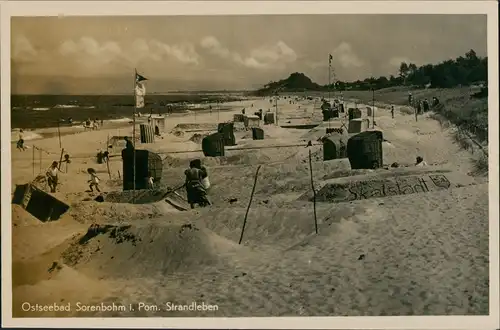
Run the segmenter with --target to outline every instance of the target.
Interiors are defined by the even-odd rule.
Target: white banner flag
[[[145,99],[146,89],[144,83],[148,79],[141,75],[136,72],[135,75],[135,82],[136,82],[135,86],[135,90],[136,108],[144,108],[145,106],[145,102],[144,97]]]
[[[146,89],[143,83],[137,82],[136,85],[135,89],[136,99],[136,108],[144,108],[145,106],[145,99]]]

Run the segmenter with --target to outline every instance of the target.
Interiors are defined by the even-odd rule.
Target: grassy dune
[[[366,104],[371,104],[374,98],[375,106],[382,107],[387,107],[391,104],[398,105],[408,105],[408,92],[411,91],[414,99],[419,100],[427,99],[431,102],[433,97],[437,97],[444,106],[434,110],[444,116],[443,120],[447,120],[456,125],[460,126],[475,135],[479,141],[487,141],[488,123],[488,97],[476,99],[470,98],[471,92],[469,87],[446,89],[412,89],[408,87],[394,87],[374,91],[374,95],[371,91],[343,91],[344,99],[357,100]],[[329,93],[321,92],[308,93],[310,95],[327,97]],[[331,92],[331,98],[338,97],[339,92]]]

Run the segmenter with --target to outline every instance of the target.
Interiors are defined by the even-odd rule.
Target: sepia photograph
[[[198,318],[203,328],[203,318],[386,316],[480,316],[498,318],[498,291],[493,296],[491,271],[498,271],[498,255],[492,260],[489,251],[498,249],[498,201],[498,191],[497,175],[498,167],[498,52],[496,24],[496,4],[473,12],[383,12],[363,12],[360,2],[349,12],[319,9],[310,13],[286,12],[287,3],[254,13],[213,11],[206,15],[183,11],[169,13],[167,3],[147,14],[127,14],[118,2],[100,15],[58,13],[33,15],[12,5],[2,17],[2,159],[2,220],[2,251],[9,255],[2,273],[10,270],[8,290],[9,319],[42,318]],[[491,232],[490,215],[496,214],[496,233]],[[493,121],[488,108],[496,105]],[[89,2],[79,5],[91,8],[97,5]]]

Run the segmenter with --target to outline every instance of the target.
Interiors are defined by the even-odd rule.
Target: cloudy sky
[[[461,55],[473,48],[480,56],[486,56],[486,15],[322,15],[260,16],[204,16],[110,17],[18,17],[12,18],[11,32],[12,84],[13,93],[128,93],[133,85],[134,68],[149,79],[148,90],[154,92],[190,89],[241,89],[256,88],[270,81],[284,78],[293,72],[302,72],[321,84],[328,82],[328,53],[332,54],[336,76],[342,80],[354,80],[374,76],[397,74],[399,64],[403,61],[419,64],[434,63]]]

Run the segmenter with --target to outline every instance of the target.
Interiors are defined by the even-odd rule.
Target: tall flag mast
[[[328,82],[328,102],[331,103],[331,97],[330,93],[331,85],[331,66],[333,58],[333,57],[330,53],[329,55],[329,66],[328,73],[329,71]]]
[[[144,83],[148,79],[141,75],[137,73],[137,71],[135,68],[134,89],[134,98],[135,96],[133,119],[133,142],[134,146],[133,153],[133,203],[135,203],[136,178],[136,150],[135,146],[136,140],[136,109],[145,107],[145,99],[146,89]]]
[[[329,57],[328,76],[328,80],[329,78],[328,85],[328,103],[330,107],[328,110],[330,113],[331,109],[331,66],[333,58],[334,57],[330,54],[329,53]],[[328,126],[330,129],[330,115],[328,115]]]

